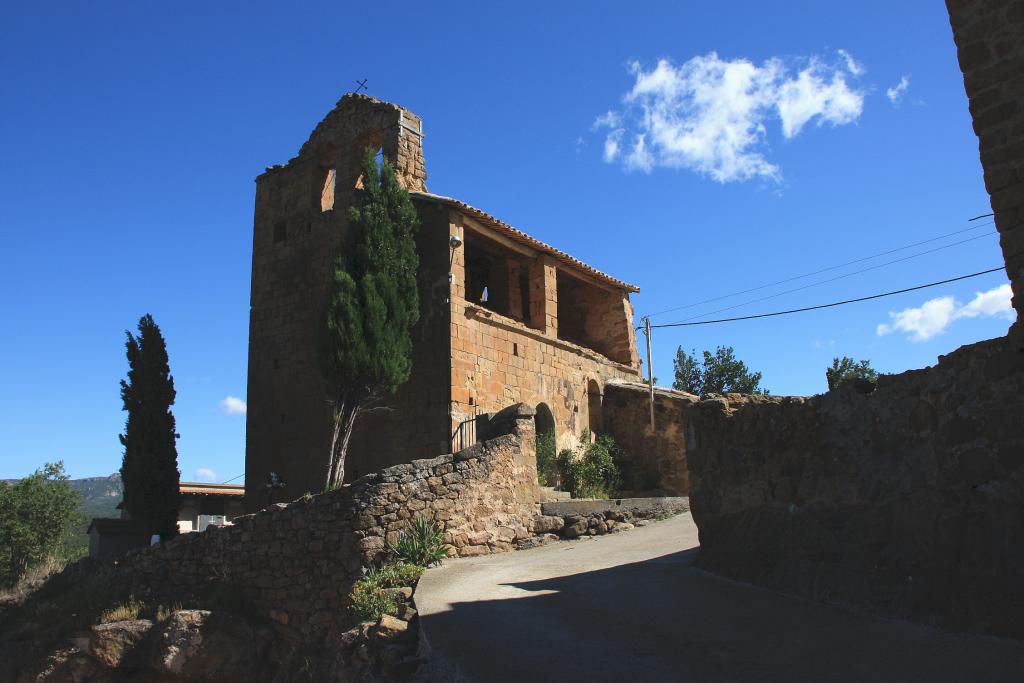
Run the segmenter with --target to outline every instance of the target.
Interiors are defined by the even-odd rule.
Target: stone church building
[[[602,403],[608,383],[637,384],[641,379],[630,295],[639,288],[612,277],[466,203],[427,191],[420,118],[401,107],[363,95],[347,94],[316,128],[296,156],[283,166],[273,166],[257,178],[252,263],[246,459],[247,509],[264,506],[272,494],[279,501],[322,490],[328,458],[331,413],[317,358],[317,343],[333,255],[349,233],[347,212],[361,185],[360,168],[366,147],[380,150],[395,166],[400,182],[410,192],[422,224],[417,236],[421,317],[414,331],[413,375],[385,405],[361,413],[350,446],[346,475],[349,480],[391,465],[458,450],[475,442],[476,417],[521,401],[537,408],[537,431],[554,431],[560,446],[571,446],[584,428],[602,432]],[[285,485],[276,493],[265,485],[273,471]]]

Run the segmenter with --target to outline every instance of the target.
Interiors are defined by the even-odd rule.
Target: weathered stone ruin
[[[492,438],[456,453],[388,467],[334,491],[307,497],[235,519],[233,526],[215,527],[130,553],[118,561],[81,561],[53,579],[14,614],[3,615],[28,625],[32,638],[0,643],[0,674],[21,680],[108,680],[109,675],[161,675],[172,681],[213,674],[216,680],[274,680],[277,672],[288,675],[301,669],[303,657],[353,680],[409,663],[417,642],[400,638],[416,611],[409,608],[376,624],[357,624],[351,609],[351,590],[365,568],[379,564],[414,517],[435,520],[455,555],[463,557],[533,547],[553,540],[629,530],[634,522],[685,510],[685,498],[596,503],[593,508],[555,507],[543,511],[538,499],[533,409],[517,403],[494,416]],[[130,598],[152,604],[190,604],[206,608],[177,610],[165,624],[136,619],[107,626],[95,626],[99,610]]]
[[[1024,5],[990,0],[947,0],[981,157],[1018,318],[1006,337],[966,346],[940,358],[937,366],[880,379],[876,387],[848,386],[814,398],[730,395],[703,401],[687,408],[687,446],[693,516],[700,530],[700,566],[731,577],[824,600],[857,605],[958,629],[1024,639],[1024,336],[1019,320],[1024,304],[1024,114],[1020,101],[1024,88]]]
[[[246,462],[247,507],[251,510],[322,489],[330,436],[330,412],[317,361],[316,342],[330,268],[336,247],[348,238],[347,212],[360,186],[359,169],[365,148],[377,149],[395,164],[401,184],[410,191],[422,223],[418,236],[421,317],[414,334],[413,375],[381,409],[362,413],[356,424],[345,469],[350,481],[393,464],[462,449],[477,442],[477,417],[523,401],[536,409],[541,431],[554,431],[560,446],[573,446],[584,429],[602,433],[611,418],[601,406],[608,383],[641,381],[630,297],[638,288],[610,276],[464,202],[426,192],[421,119],[401,107],[351,93],[342,98],[287,165],[271,167],[257,179],[251,301]],[[685,495],[685,455],[679,451],[664,488]],[[272,471],[287,485],[273,501],[264,486]],[[615,435],[626,434],[619,419]]]

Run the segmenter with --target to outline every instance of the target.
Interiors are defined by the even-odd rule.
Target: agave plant
[[[440,564],[442,560],[448,556],[448,548],[443,541],[443,533],[436,523],[423,517],[419,517],[414,520],[407,529],[400,533],[398,540],[392,545],[388,546],[389,551],[397,560],[406,562],[423,567],[428,567]]]

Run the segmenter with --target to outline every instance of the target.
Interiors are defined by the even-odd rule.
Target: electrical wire
[[[225,484],[226,484],[236,480],[245,476],[244,473],[237,476],[227,480],[223,482],[220,483]]]
[[[996,232],[992,232],[970,238],[893,260],[827,279],[744,302],[719,309],[698,314],[684,319],[684,322],[734,309],[814,287],[902,262],[989,236],[997,234]]]
[[[685,309],[745,294],[827,272],[873,259],[961,234],[994,224],[994,220],[945,234],[939,236],[850,261],[803,274],[783,279],[778,281],[681,306],[667,309],[650,314],[651,317]],[[980,216],[970,220],[976,220],[986,216]]]
[[[1006,266],[1000,266],[992,269],[898,290],[852,299],[813,306],[774,312],[737,317],[704,321],[668,323],[668,324],[651,325],[650,329],[702,325],[747,320],[779,316],[822,309],[881,298],[950,283],[1004,270]]]

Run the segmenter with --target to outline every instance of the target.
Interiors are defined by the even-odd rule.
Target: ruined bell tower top
[[[335,107],[316,127],[299,151],[298,160],[311,161],[320,166],[336,169],[338,184],[347,187],[355,186],[360,175],[362,161],[366,148],[380,150],[394,166],[399,183],[408,191],[426,191],[426,174],[422,148],[423,129],[421,119],[403,107],[362,94],[348,93],[340,99]]]

